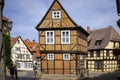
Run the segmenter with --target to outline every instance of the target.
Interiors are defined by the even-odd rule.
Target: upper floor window
[[[64,53],[63,56],[63,60],[70,60],[70,54],[68,53]]]
[[[100,57],[100,51],[96,51],[96,57]]]
[[[90,51],[90,57],[94,57],[94,55],[93,51]]]
[[[29,59],[30,57],[30,55],[28,54],[26,54],[26,59]]]
[[[46,31],[45,38],[46,36],[46,44],[54,44],[54,31]]]
[[[18,47],[16,47],[16,51],[20,51],[20,48]]]
[[[70,44],[70,30],[65,30],[61,31],[61,43],[64,44]]]
[[[109,50],[107,50],[106,53],[106,57],[109,57],[110,55]]]
[[[55,19],[61,19],[61,11],[52,11],[52,18]]]
[[[48,53],[47,55],[47,59],[50,60],[54,60],[54,54],[52,53]]]
[[[16,55],[18,56],[18,59],[23,59],[23,55],[21,54]]]

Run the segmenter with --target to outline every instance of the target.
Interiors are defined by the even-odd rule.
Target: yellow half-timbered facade
[[[54,1],[49,9],[43,18],[41,22],[37,25],[36,29],[38,30],[39,34],[40,54],[41,52],[41,70],[43,74],[85,74],[86,72],[86,60],[85,60],[87,53],[87,38],[88,34],[82,27],[77,25],[70,17],[64,9],[58,0],[54,0]]]
[[[87,64],[87,68],[92,71],[104,71],[102,72],[107,71],[114,71],[119,69],[120,67],[120,36],[112,26],[108,26],[107,28],[100,29],[91,31],[89,36],[88,39],[88,51]]]

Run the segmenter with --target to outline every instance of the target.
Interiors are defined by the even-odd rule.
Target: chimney
[[[35,42],[35,40],[32,41]]]
[[[87,26],[87,32],[90,33],[91,32],[90,27],[91,26]]]

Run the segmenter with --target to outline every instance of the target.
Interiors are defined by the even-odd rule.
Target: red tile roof
[[[32,42],[28,39],[24,40],[24,42],[27,46],[31,52],[34,52],[36,57],[40,57],[39,48],[39,44],[37,42],[33,41]]]

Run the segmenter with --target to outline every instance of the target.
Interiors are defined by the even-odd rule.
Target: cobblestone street
[[[119,74],[120,76],[120,71],[115,71],[117,72],[90,72],[89,77],[91,78],[83,78],[85,79],[81,78],[83,79],[78,79],[73,75],[69,76],[71,75],[59,75],[55,74],[56,75],[51,74],[51,75],[46,74],[42,75],[42,79],[35,79],[37,80],[115,80],[115,76],[116,78]],[[34,75],[33,71],[19,71],[18,74],[19,79],[17,80],[34,80]],[[7,73],[7,79],[5,80],[10,80],[10,76],[8,72]],[[64,76],[64,78],[62,77]],[[57,76],[57,79],[56,78]]]

